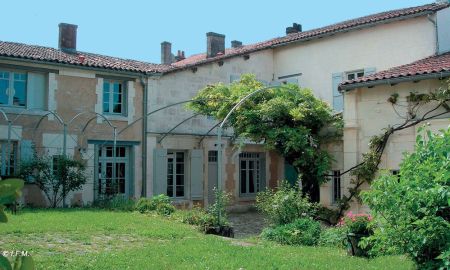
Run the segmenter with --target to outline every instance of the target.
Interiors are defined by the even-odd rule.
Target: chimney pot
[[[207,58],[214,57],[220,52],[223,54],[225,53],[225,35],[220,34],[212,32],[208,32],[207,34],[206,32],[207,40]]]
[[[171,43],[166,41],[165,41],[161,43],[161,64],[170,64],[173,62],[173,58],[171,50]]]
[[[302,28],[301,24],[293,23],[294,24],[290,27],[287,27],[286,30],[286,35],[292,34],[300,32],[302,32]]]
[[[77,25],[64,23],[60,23],[59,26],[59,40],[58,45],[59,49],[68,52],[76,52],[77,27],[79,27]]]
[[[243,46],[241,45],[243,45],[241,41],[236,40],[232,40],[234,41],[231,41],[231,47],[234,48],[238,48]]]

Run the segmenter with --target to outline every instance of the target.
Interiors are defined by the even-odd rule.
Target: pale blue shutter
[[[191,176],[190,180],[191,194],[191,199],[203,199],[203,150],[199,149],[195,149],[191,150],[190,170]]]
[[[371,67],[369,68],[365,68],[364,71],[364,76],[372,75],[372,74],[376,73],[376,69],[375,67]]]
[[[339,85],[343,80],[343,76],[342,72],[338,73],[333,73],[332,76],[332,81],[333,101],[333,108],[335,112],[339,112],[343,111],[343,98],[342,94],[338,91],[338,87]]]
[[[167,150],[165,149],[154,149],[153,154],[153,195],[166,194],[167,194]]]
[[[46,110],[46,83],[45,74],[41,73],[35,73],[29,72],[27,82],[27,109],[39,109]]]
[[[20,143],[20,156],[21,162],[28,162],[32,160],[34,155],[33,144],[31,140],[21,140]]]
[[[266,162],[265,153],[261,153],[260,156],[260,161],[259,159],[260,165],[260,190],[258,191],[262,191],[265,190],[267,185],[266,172]]]
[[[239,81],[240,79],[240,75],[239,75],[234,74],[230,75],[230,83],[232,83],[236,81]]]

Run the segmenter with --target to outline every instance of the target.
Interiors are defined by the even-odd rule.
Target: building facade
[[[220,182],[225,190],[232,194],[234,208],[244,209],[253,203],[257,192],[267,187],[275,187],[279,180],[290,176],[289,166],[278,153],[265,151],[262,144],[247,142],[240,148],[230,138],[232,130],[228,130],[221,142],[223,179],[217,180],[217,156],[216,121],[189,111],[182,102],[190,100],[205,86],[215,83],[229,83],[238,79],[242,74],[251,73],[267,85],[294,83],[312,90],[315,95],[329,103],[336,113],[342,113],[346,122],[344,139],[325,146],[334,158],[330,181],[321,186],[320,200],[323,205],[332,206],[345,193],[350,179],[340,174],[359,159],[367,142],[359,138],[365,129],[363,121],[374,128],[388,124],[380,120],[378,125],[372,125],[371,120],[360,116],[365,113],[359,109],[387,111],[378,103],[364,103],[366,96],[373,95],[382,100],[388,92],[359,90],[342,93],[338,88],[342,83],[372,76],[378,72],[444,53],[450,49],[449,26],[450,11],[448,3],[435,3],[422,6],[384,12],[306,31],[297,24],[287,28],[285,36],[249,45],[236,41],[231,41],[231,48],[225,48],[225,35],[207,32],[205,53],[186,57],[182,50],[173,56],[170,42],[161,43],[161,65],[80,52],[76,50],[76,25],[60,24],[60,48],[56,49],[0,41],[0,69],[2,76],[0,92],[1,108],[12,119],[18,118],[13,123],[14,165],[30,157],[30,148],[54,156],[60,155],[64,144],[63,127],[52,111],[67,122],[66,153],[84,159],[88,165],[89,180],[82,190],[70,195],[70,203],[89,204],[105,195],[119,194],[129,197],[151,196],[166,193],[180,206],[189,207],[195,204],[207,205],[213,201],[213,189]],[[40,192],[31,186],[24,193],[25,201],[38,204]],[[0,132],[3,152],[8,129],[5,123]],[[6,168],[17,168],[2,158],[2,174],[6,176]],[[116,151],[112,151],[114,131],[115,126],[118,135]],[[34,128],[42,116],[39,128]],[[386,113],[390,121],[396,120]],[[75,120],[69,121],[79,113]]]

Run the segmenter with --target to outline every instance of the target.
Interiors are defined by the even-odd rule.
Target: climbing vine
[[[339,219],[349,207],[350,202],[354,199],[360,200],[359,195],[361,186],[365,183],[371,183],[375,176],[382,158],[383,152],[387,145],[389,139],[395,132],[412,127],[427,121],[450,113],[450,108],[449,104],[450,98],[450,79],[443,86],[427,93],[421,93],[411,92],[406,98],[406,105],[399,103],[399,96],[396,92],[390,96],[387,101],[392,105],[393,109],[398,116],[404,119],[402,123],[385,128],[382,133],[371,138],[369,144],[369,151],[363,154],[361,162],[355,166],[345,171],[341,175],[349,173],[353,176],[351,182],[352,186],[348,189],[349,193],[338,202],[338,209],[336,214]],[[400,107],[406,108],[406,111],[403,116],[398,109]]]

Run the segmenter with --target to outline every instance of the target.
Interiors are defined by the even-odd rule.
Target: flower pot
[[[347,236],[347,254],[351,256],[367,257],[367,251],[359,246],[359,243],[363,237],[367,237],[369,235],[362,234],[348,233]]]

